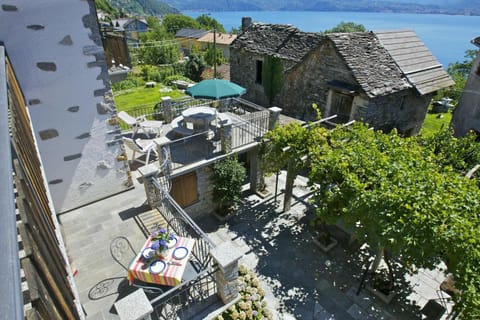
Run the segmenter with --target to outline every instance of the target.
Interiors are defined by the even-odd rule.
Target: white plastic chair
[[[162,125],[163,125],[162,121],[150,120],[146,120],[145,116],[138,117],[136,118],[124,111],[121,111],[116,115],[131,128],[132,132],[132,138],[137,134],[140,129],[150,137],[153,128],[156,131],[155,137],[161,134]]]
[[[123,137],[123,140],[126,146],[133,151],[132,157],[131,161],[136,161],[144,164],[148,164],[149,162],[150,156],[152,152],[157,156],[159,156],[157,154],[156,147],[154,142],[150,140],[144,140],[138,139],[134,140],[129,138]],[[136,153],[141,153],[139,154],[144,155],[146,154],[146,158],[145,161],[135,157]]]

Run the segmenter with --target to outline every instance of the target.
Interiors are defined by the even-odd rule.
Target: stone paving
[[[359,295],[356,294],[366,261],[371,255],[356,242],[350,243],[348,234],[335,227],[332,231],[338,240],[338,245],[328,253],[324,253],[313,243],[308,222],[313,215],[307,211],[309,191],[306,187],[306,178],[298,177],[295,182],[294,197],[291,210],[283,214],[283,193],[278,196],[276,202],[273,195],[264,200],[254,194],[246,197],[239,212],[225,224],[217,227],[218,223],[208,216],[197,222],[216,243],[232,240],[245,255],[240,262],[257,273],[267,292],[268,305],[273,309],[276,319],[339,319],[343,320],[364,319],[423,319],[420,310],[430,298],[445,303],[439,298],[448,297],[438,289],[445,276],[440,270],[420,270],[416,276],[405,276],[401,269],[397,269],[397,293],[392,302],[388,305],[363,288]],[[275,178],[271,177],[267,179],[268,191],[275,191]],[[285,185],[285,172],[279,178],[279,186]]]
[[[388,306],[364,289],[357,296],[356,292],[363,273],[363,267],[368,255],[356,241],[350,244],[348,235],[336,228],[332,230],[339,243],[334,249],[325,254],[312,243],[308,223],[312,214],[307,210],[309,193],[305,178],[300,177],[295,181],[294,196],[290,212],[282,213],[283,194],[279,195],[276,202],[273,195],[264,199],[252,194],[247,194],[239,211],[226,224],[221,224],[212,216],[206,216],[196,221],[215,243],[232,240],[245,255],[240,262],[257,273],[267,293],[267,302],[277,319],[313,319],[317,320],[330,319],[350,320],[355,319],[422,319],[420,310],[428,299],[440,299],[439,285],[445,276],[439,271],[421,271],[415,276],[397,277],[399,292]],[[60,216],[63,234],[72,265],[78,272],[75,278],[82,304],[87,314],[87,319],[119,319],[112,306],[121,297],[119,288],[124,287],[125,270],[113,262],[109,252],[109,241],[118,235],[127,235],[136,250],[141,247],[146,238],[133,217],[148,209],[144,205],[145,196],[143,186],[135,183],[135,188]],[[92,299],[91,289],[99,284],[104,285],[104,292],[97,292],[99,298]],[[275,189],[275,178],[270,176],[267,180],[268,188],[272,193]],[[285,173],[279,178],[279,186],[284,186]]]

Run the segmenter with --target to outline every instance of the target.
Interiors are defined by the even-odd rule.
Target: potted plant
[[[392,267],[387,253],[382,255],[384,264],[380,267],[373,266],[372,269],[369,281],[366,286],[367,290],[374,294],[384,302],[388,304],[393,299],[395,295],[394,286],[394,277]],[[373,265],[377,264],[374,261]]]
[[[213,190],[213,199],[217,204],[217,216],[221,218],[221,220],[228,219],[235,209],[240,199],[245,173],[245,169],[236,157],[228,157],[214,164],[213,169],[213,181],[214,185]]]
[[[312,220],[311,224],[313,228],[313,240],[314,244],[318,246],[323,252],[327,252],[334,248],[339,242],[331,235],[325,222],[316,220]]]

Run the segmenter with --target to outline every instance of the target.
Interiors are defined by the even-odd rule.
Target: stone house
[[[380,32],[368,32],[324,34],[303,32],[290,25],[281,25],[253,23],[231,44],[231,81],[248,89],[245,98],[263,106],[279,106],[287,115],[304,120],[315,120],[316,113],[312,107],[313,103],[317,104],[323,116],[337,115],[336,122],[343,123],[352,120],[361,120],[373,127],[387,132],[395,128],[404,135],[417,134],[421,127],[433,94],[438,90],[452,85],[453,81],[440,64],[412,30]]]
[[[453,115],[451,125],[456,136],[464,136],[471,130],[480,133],[480,55],[480,51],[477,51],[477,55],[475,59],[462,95]],[[470,42],[480,49],[480,37],[476,37]]]
[[[216,50],[223,52],[223,57],[228,60],[230,56],[230,46],[232,42],[236,39],[237,35],[235,34],[216,32],[215,35],[215,42]],[[209,45],[214,45],[214,32],[209,32],[197,40],[201,45],[203,49],[207,49]]]
[[[199,29],[185,28],[181,28],[183,29],[178,30],[175,36],[183,51],[186,56],[190,55],[193,47],[201,48],[201,44],[197,41],[204,36],[209,33],[208,31]]]
[[[139,36],[140,34],[148,31],[148,24],[146,19],[134,17],[135,18],[122,19],[112,20],[112,25],[114,30],[124,32],[125,36],[127,40],[127,44],[130,46],[138,46],[139,42]]]

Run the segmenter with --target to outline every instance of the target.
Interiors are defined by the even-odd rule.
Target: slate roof
[[[380,96],[403,90],[411,87],[404,77],[402,72],[388,52],[381,44],[374,34],[370,32],[357,32],[355,33],[334,33],[326,34],[325,37],[332,41],[338,52],[352,72],[353,75],[364,92],[370,97]]]
[[[427,94],[449,86],[454,85],[454,82],[448,74],[443,68],[442,64],[435,58],[429,50],[412,30],[398,30],[394,31],[374,32],[381,43],[392,57],[409,81],[421,95]]]
[[[442,66],[420,40],[412,30],[377,32],[332,33],[323,35],[319,33],[311,33],[303,32],[290,25],[254,23],[232,43],[231,48],[240,49],[257,54],[274,56],[296,62],[301,62],[309,52],[319,46],[322,41],[327,39],[332,41],[339,54],[346,63],[360,87],[369,97],[381,96],[414,87],[421,96],[452,85],[453,81]]]
[[[202,37],[207,34],[208,34],[208,31],[199,29],[183,28],[182,27],[175,35],[175,37],[186,38],[198,39]]]
[[[269,55],[288,60],[300,62],[307,53],[318,45],[323,38],[320,33],[311,33],[303,32],[296,28],[290,25],[253,23],[245,32],[238,36],[231,46],[233,48],[242,49],[253,53]]]

